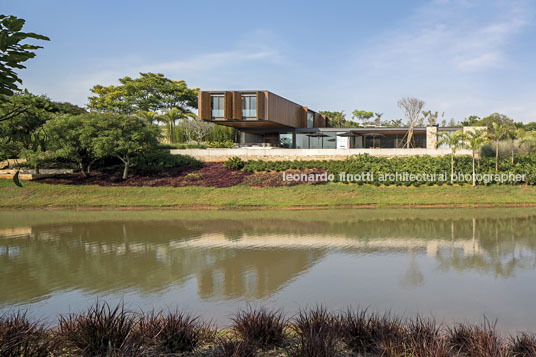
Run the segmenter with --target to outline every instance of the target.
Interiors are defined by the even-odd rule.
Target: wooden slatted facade
[[[219,91],[215,92],[203,91],[199,91],[199,118],[203,120],[243,129],[252,128],[305,128],[307,120],[307,108],[286,99],[268,91]],[[243,95],[256,95],[256,118],[248,118],[246,119],[242,117],[242,107]],[[211,117],[212,110],[211,105],[211,95],[223,95],[224,99],[224,117],[215,119]],[[321,128],[326,127],[327,123],[325,117],[315,112],[314,127]]]

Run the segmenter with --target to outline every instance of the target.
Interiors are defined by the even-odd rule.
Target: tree
[[[114,114],[108,114],[95,116],[97,122],[96,128],[97,132],[91,143],[93,151],[97,157],[105,157],[107,156],[116,157],[121,160],[124,165],[122,178],[127,179],[132,156],[155,148],[158,144],[159,128],[148,123],[139,117]]]
[[[375,118],[374,119],[374,125],[380,127],[378,126],[382,126],[382,124],[381,117],[382,117],[384,113],[374,113]]]
[[[343,127],[346,122],[346,114],[342,111],[320,111],[319,113],[331,119],[330,123],[328,124],[332,127],[339,127],[337,128]]]
[[[0,156],[7,158],[26,158],[33,167],[38,171],[46,150],[46,136],[42,126],[48,120],[50,120],[57,111],[53,103],[46,96],[36,96],[24,91],[23,93],[10,96],[6,101],[0,104],[0,116],[6,116],[5,113],[10,113],[4,121],[0,122]]]
[[[475,115],[471,115],[466,118],[461,123],[462,126],[477,126],[481,119],[479,116]]]
[[[464,136],[465,146],[469,148],[472,152],[472,186],[474,187],[476,186],[475,169],[475,158],[476,154],[485,143],[486,143],[487,139],[486,135],[486,131],[482,130],[469,130]]]
[[[514,124],[513,120],[507,116],[503,114],[495,113],[493,113],[479,121],[478,124],[480,126],[486,126],[491,132],[493,129],[493,123],[495,123],[499,125],[504,125],[502,124],[510,125]]]
[[[355,109],[352,113],[352,118],[357,120],[361,122],[362,125],[369,125],[372,123],[368,120],[374,116],[374,113],[369,111],[359,110]]]
[[[413,135],[413,129],[419,117],[421,111],[425,103],[421,100],[414,98],[405,97],[398,100],[398,105],[404,112],[408,127],[407,142],[407,148],[409,149],[412,141]]]
[[[453,184],[454,174],[454,154],[456,153],[457,149],[463,146],[463,134],[461,130],[457,130],[456,132],[441,132],[440,137],[436,144],[436,147],[443,144],[451,148],[451,153],[451,184]]]
[[[427,122],[427,125],[431,126],[436,125],[438,116],[440,114],[436,111],[435,113],[430,110],[426,111],[422,111],[423,116],[422,119],[421,123]]]
[[[160,113],[171,108],[177,108],[185,113],[190,112],[190,108],[197,108],[197,88],[192,89],[187,87],[186,82],[181,80],[172,80],[159,73],[141,73],[139,78],[124,77],[119,79],[120,85],[112,85],[108,86],[96,85],[90,91],[96,95],[89,97],[89,101],[88,108],[100,112],[109,112],[129,115],[143,111],[148,112],[156,112]]]
[[[207,122],[199,120],[196,118],[192,119],[185,119],[181,120],[181,125],[188,140],[189,141],[197,141],[198,144],[202,142],[204,138],[210,134],[214,128],[214,124]]]
[[[53,157],[63,159],[77,164],[83,176],[85,177],[90,174],[91,165],[98,159],[93,149],[92,144],[93,139],[99,135],[98,131],[99,119],[100,114],[91,113],[74,116],[66,114],[57,116],[53,119],[45,123],[44,130],[47,133],[48,147]]]
[[[194,114],[190,112],[184,113],[177,107],[173,107],[165,112],[164,114],[160,116],[160,119],[165,122],[168,126],[169,130],[169,136],[170,144],[174,144],[174,130],[177,120],[183,119],[194,116]]]
[[[500,141],[508,137],[513,129],[512,124],[507,122],[503,122],[491,121],[491,130],[488,131],[488,135],[491,140],[495,142],[495,152],[496,157],[495,168],[495,173],[498,173],[499,149],[499,145]]]
[[[31,39],[49,41],[48,37],[34,33],[21,31],[26,20],[12,16],[0,15],[0,102],[5,101],[7,97],[13,95],[15,91],[19,90],[17,83],[22,83],[15,70],[27,68],[22,63],[30,59],[35,57],[35,50],[43,47],[39,46],[22,43],[25,39]]]

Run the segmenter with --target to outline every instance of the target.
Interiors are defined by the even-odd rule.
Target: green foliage
[[[132,160],[133,170],[137,173],[143,175],[151,175],[170,170],[183,171],[187,169],[197,169],[203,166],[199,160],[187,155],[176,155],[170,154],[168,150],[151,150],[153,151],[146,152],[136,156]]]
[[[59,103],[51,101],[47,96],[37,96],[25,91],[8,97],[6,101],[0,103],[0,137],[0,159],[15,158],[21,157],[23,149],[34,151],[43,151],[47,150],[46,143],[49,142],[43,129],[43,125],[49,120],[55,117],[55,114],[61,114],[65,113],[74,114],[85,112],[83,108],[78,107],[69,103]]]
[[[75,116],[65,114],[48,121],[44,126],[44,129],[47,134],[49,151],[55,157],[70,161],[78,165],[83,175],[87,175],[90,170],[90,165],[98,158],[93,147],[93,141],[99,134],[100,114],[92,113]]]
[[[344,127],[347,121],[346,118],[346,114],[342,111],[320,111],[319,113],[326,116],[326,117],[330,119],[328,122],[328,126],[331,127]]]
[[[118,158],[124,163],[123,179],[127,179],[131,157],[133,156],[156,148],[158,144],[159,128],[151,124],[136,116],[129,116],[114,114],[100,115],[96,117],[96,127],[98,135],[92,141],[92,150],[97,157],[113,156]]]
[[[40,46],[21,43],[27,39],[31,39],[49,41],[48,37],[34,33],[21,32],[26,20],[12,16],[0,15],[0,102],[6,101],[7,97],[13,95],[18,89],[17,83],[22,83],[22,82],[15,71],[26,68],[22,63],[35,56],[35,50],[43,47]]]
[[[250,172],[275,171],[317,169],[322,169],[334,175],[334,181],[350,183],[351,180],[341,178],[340,174],[355,175],[370,172],[374,174],[373,182],[359,181],[353,181],[357,184],[390,185],[421,186],[419,185],[448,184],[448,182],[438,181],[434,183],[424,182],[416,182],[412,183],[397,179],[380,181],[378,176],[388,174],[398,173],[419,174],[425,173],[427,174],[448,175],[451,169],[451,160],[450,155],[441,157],[419,156],[395,157],[391,158],[377,157],[365,154],[353,156],[343,161],[327,160],[303,161],[278,161],[274,162],[266,161],[249,160],[244,165],[243,170]],[[525,183],[532,185],[536,184],[536,152],[529,155],[522,155],[516,156],[515,164],[511,164],[510,160],[500,160],[499,173],[527,174]],[[455,173],[471,174],[472,170],[472,160],[470,156],[457,156],[454,168]],[[480,158],[480,165],[476,170],[476,174],[494,174],[494,158]],[[489,184],[496,183],[493,179]]]
[[[236,129],[235,129],[231,127],[220,125],[214,125],[212,131],[206,136],[206,140],[210,142],[220,142],[233,141],[233,140],[235,136]]]
[[[31,152],[42,152],[46,151],[46,137],[42,127],[44,123],[52,118],[57,109],[47,97],[43,96],[37,96],[26,92],[9,97],[5,102],[0,104],[0,117],[4,118],[0,123],[0,158],[17,158],[30,155]],[[34,160],[35,163],[40,160]]]
[[[352,113],[352,118],[358,120],[363,125],[368,125],[373,124],[373,123],[369,121],[374,115],[374,113],[372,112],[361,110],[354,110]]]
[[[228,140],[226,141],[221,141],[209,142],[208,147],[211,148],[233,148],[235,144],[234,143],[233,141]]]
[[[486,126],[489,130],[493,130],[493,123],[496,123],[498,125],[509,125],[513,124],[513,120],[507,116],[503,114],[495,113],[493,113],[477,122],[477,125],[482,126]]]
[[[495,157],[496,151],[495,153],[495,149],[491,143],[485,143],[480,149],[480,154],[479,152],[480,157],[485,158],[490,158]]]
[[[187,144],[179,144],[167,145],[172,149],[207,149],[208,147],[209,146],[205,144],[189,143]]]
[[[182,113],[191,113],[188,108],[197,107],[197,98],[198,88],[192,89],[188,88],[185,81],[172,80],[159,73],[141,73],[139,78],[124,77],[119,79],[120,85],[112,85],[108,86],[96,85],[90,91],[96,95],[89,97],[88,108],[102,112],[109,112],[127,114],[137,113],[142,111],[149,112],[157,112],[176,108],[182,111]]]
[[[241,158],[237,157],[231,157],[224,163],[224,167],[231,170],[239,170],[244,168],[245,164],[245,163]]]

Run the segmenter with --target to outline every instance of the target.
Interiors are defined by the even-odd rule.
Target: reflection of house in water
[[[171,220],[167,221],[118,221],[46,225],[0,230],[0,285],[7,288],[0,290],[0,304],[25,301],[41,298],[54,291],[76,289],[92,292],[109,292],[131,289],[148,293],[182,285],[190,279],[196,279],[198,295],[202,298],[268,297],[308,270],[330,252],[339,252],[356,256],[371,253],[378,255],[397,253],[408,256],[408,267],[401,279],[408,287],[423,284],[424,277],[414,257],[427,255],[437,261],[439,269],[476,270],[507,278],[517,269],[534,269],[536,245],[532,240],[536,219],[531,218],[514,221],[505,219],[473,220],[419,220],[413,219],[372,220],[343,223],[261,220],[235,221],[230,220],[206,221]]]

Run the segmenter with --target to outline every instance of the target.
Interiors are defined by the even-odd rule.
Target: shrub
[[[233,330],[243,339],[264,348],[274,346],[280,346],[284,340],[284,332],[287,322],[281,311],[273,310],[268,310],[264,308],[260,308],[254,309],[250,307],[248,309],[239,311],[233,319]]]
[[[208,145],[209,148],[233,148],[235,145],[233,141],[227,140],[225,141],[221,141],[209,142]]]
[[[112,309],[107,303],[101,304],[98,301],[94,306],[90,307],[87,312],[77,315],[73,314],[66,316],[60,315],[58,335],[62,340],[65,346],[75,351],[77,354],[85,356],[106,356],[119,353],[124,354],[134,354],[140,349],[141,343],[140,338],[136,337],[134,329],[136,321],[134,317],[131,313],[125,311],[123,305],[118,305]]]
[[[194,143],[196,144],[187,143],[184,143],[180,144],[165,144],[166,146],[165,145],[166,148],[177,149],[207,149],[208,147],[208,145],[204,144],[200,144]]]
[[[510,337],[510,347],[511,345],[510,351],[512,356],[517,357],[523,357],[536,356],[536,336],[525,333],[522,333],[518,336]]]
[[[214,356],[219,357],[254,357],[256,354],[256,347],[248,341],[242,340],[238,340],[227,337],[220,337],[217,341],[217,346],[215,350]]]
[[[245,163],[241,158],[237,157],[231,157],[224,163],[224,167],[231,170],[239,170],[245,167]]]
[[[293,324],[293,328],[299,338],[298,345],[289,350],[289,355],[299,357],[310,357],[322,356],[326,357],[335,356],[337,351],[337,345],[339,328],[339,324],[336,317],[334,317],[327,312],[325,308],[321,307],[314,308],[316,309],[305,311],[300,311]]]
[[[448,330],[447,337],[448,341],[454,352],[460,354],[460,353],[475,357],[505,356],[506,352],[495,330],[495,325],[486,320],[482,326],[476,326],[460,324]]]
[[[415,319],[410,321],[407,326],[407,337],[406,341],[403,345],[406,354],[416,357],[426,357],[430,356],[439,357],[448,357],[450,354],[450,350],[447,345],[445,339],[441,336],[439,328],[434,319],[425,319],[418,317]]]
[[[244,165],[243,170],[249,172],[262,172],[294,170],[320,169],[334,175],[334,181],[339,182],[361,184],[418,186],[430,183],[429,181],[411,181],[387,175],[397,173],[443,175],[446,181],[438,180],[431,183],[436,184],[450,184],[450,156],[448,155],[442,157],[420,156],[394,157],[390,158],[370,156],[366,154],[352,156],[342,161],[333,160],[295,161],[280,161],[274,162],[254,160],[248,160]],[[516,155],[513,165],[510,158],[504,158],[499,161],[499,173],[526,174],[525,184],[536,184],[536,152],[526,155]],[[472,160],[470,156],[456,156],[454,165],[455,173],[472,174]],[[476,174],[495,174],[495,158],[482,157],[478,162],[476,169]],[[364,173],[371,173],[373,180],[362,181],[349,179],[349,175],[358,176]],[[497,183],[493,181],[487,184]]]
[[[11,356],[44,357],[53,355],[57,345],[57,340],[53,339],[42,324],[38,322],[30,322],[26,317],[26,313],[19,313],[9,316],[5,315],[0,317],[0,356]]]
[[[195,316],[176,310],[165,315],[152,313],[139,320],[138,328],[139,334],[149,341],[149,344],[153,345],[158,353],[168,353],[191,352],[204,340],[209,338],[212,333],[210,327],[199,322],[199,317]]]
[[[387,314],[382,316],[375,314],[367,314],[366,310],[356,312],[348,311],[341,319],[341,336],[346,344],[356,353],[367,353],[380,354],[389,352],[396,354],[401,352],[397,350],[402,346],[406,332],[400,320]]]
[[[133,160],[134,171],[139,174],[146,175],[155,175],[168,170],[183,171],[189,169],[195,169],[199,168],[203,165],[199,160],[187,155],[175,155],[166,150],[155,150],[157,151],[152,151],[136,156]]]

